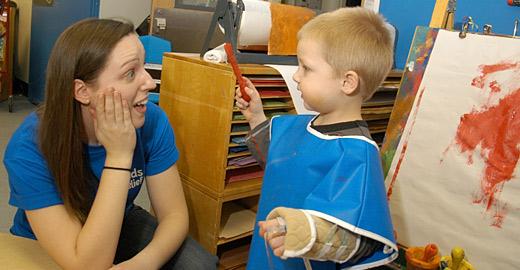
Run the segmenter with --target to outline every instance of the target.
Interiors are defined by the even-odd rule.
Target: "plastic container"
[[[425,247],[411,247],[406,250],[405,254],[407,265],[407,270],[432,270],[439,269],[440,259],[441,258],[438,252],[438,247],[434,244],[429,244]]]

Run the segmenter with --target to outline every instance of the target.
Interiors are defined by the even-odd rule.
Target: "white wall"
[[[32,7],[32,1],[24,0],[14,0],[18,6],[18,30],[17,35],[15,42],[15,60],[13,69],[13,73],[15,77],[25,82],[29,82],[29,65],[30,45],[31,29]]]
[[[123,18],[129,20],[133,23],[136,28],[141,24],[148,15],[150,15],[151,4],[151,0],[100,0],[99,18],[115,18],[113,17]]]

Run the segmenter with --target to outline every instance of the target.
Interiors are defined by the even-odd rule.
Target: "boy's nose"
[[[292,77],[293,81],[297,82],[298,84],[299,80],[299,67],[295,73],[294,73]]]

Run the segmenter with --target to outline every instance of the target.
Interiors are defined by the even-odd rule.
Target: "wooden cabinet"
[[[248,124],[234,104],[234,98],[236,79],[230,66],[226,64],[217,64],[205,62],[197,58],[190,58],[170,53],[163,58],[161,81],[160,105],[167,114],[175,132],[177,146],[180,152],[178,164],[188,205],[190,217],[190,234],[213,254],[229,254],[229,249],[236,243],[248,243],[253,229],[255,210],[261,186],[262,171],[256,162],[239,166],[231,161],[251,155],[240,141],[241,137],[245,138],[249,129]],[[261,95],[266,114],[294,113],[294,107],[287,88],[282,78],[275,69],[260,65],[246,64],[240,66],[242,73],[253,81]],[[235,151],[238,147],[246,151]],[[221,255],[221,262],[226,260]]]
[[[163,59],[161,80],[160,105],[166,113],[175,131],[176,143],[181,156],[177,164],[182,179],[190,216],[190,234],[212,253],[220,256],[221,268],[234,268],[240,259],[244,265],[247,258],[247,248],[242,248],[250,242],[261,184],[261,174],[256,163],[239,166],[233,164],[232,160],[250,155],[249,151],[233,151],[242,146],[235,138],[245,137],[249,129],[248,124],[234,105],[234,94],[236,86],[236,79],[229,65],[204,62],[198,58],[190,58],[168,52]],[[278,114],[296,113],[287,88],[280,74],[274,68],[253,64],[243,64],[239,66],[243,74],[252,80],[261,95],[267,117]],[[400,79],[400,72],[392,72],[386,84],[363,108],[363,116],[368,120],[370,128],[374,135],[384,134]],[[239,250],[232,253],[232,249]]]

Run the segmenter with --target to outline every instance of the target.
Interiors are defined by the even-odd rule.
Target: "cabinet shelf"
[[[246,120],[232,120],[231,123],[234,124],[248,124],[248,121]]]
[[[234,143],[229,143],[228,147],[234,147],[245,146],[245,145]]]
[[[230,135],[232,136],[243,135],[247,135],[249,131],[239,131],[237,132],[231,132]]]
[[[251,231],[244,233],[231,238],[219,238],[217,242],[217,245],[221,245],[234,241],[250,236],[252,236],[253,232],[254,231]]]
[[[236,153],[231,153],[227,155],[228,160],[230,158],[241,157],[250,155],[250,152],[246,151],[242,152]]]
[[[257,195],[259,196],[262,182],[262,177],[252,179],[234,182],[226,184],[224,190],[223,195],[224,201],[230,201],[236,199]]]
[[[250,164],[241,166],[228,166],[227,165],[226,170],[233,170],[238,169],[251,167],[258,166],[258,163],[254,163]]]

